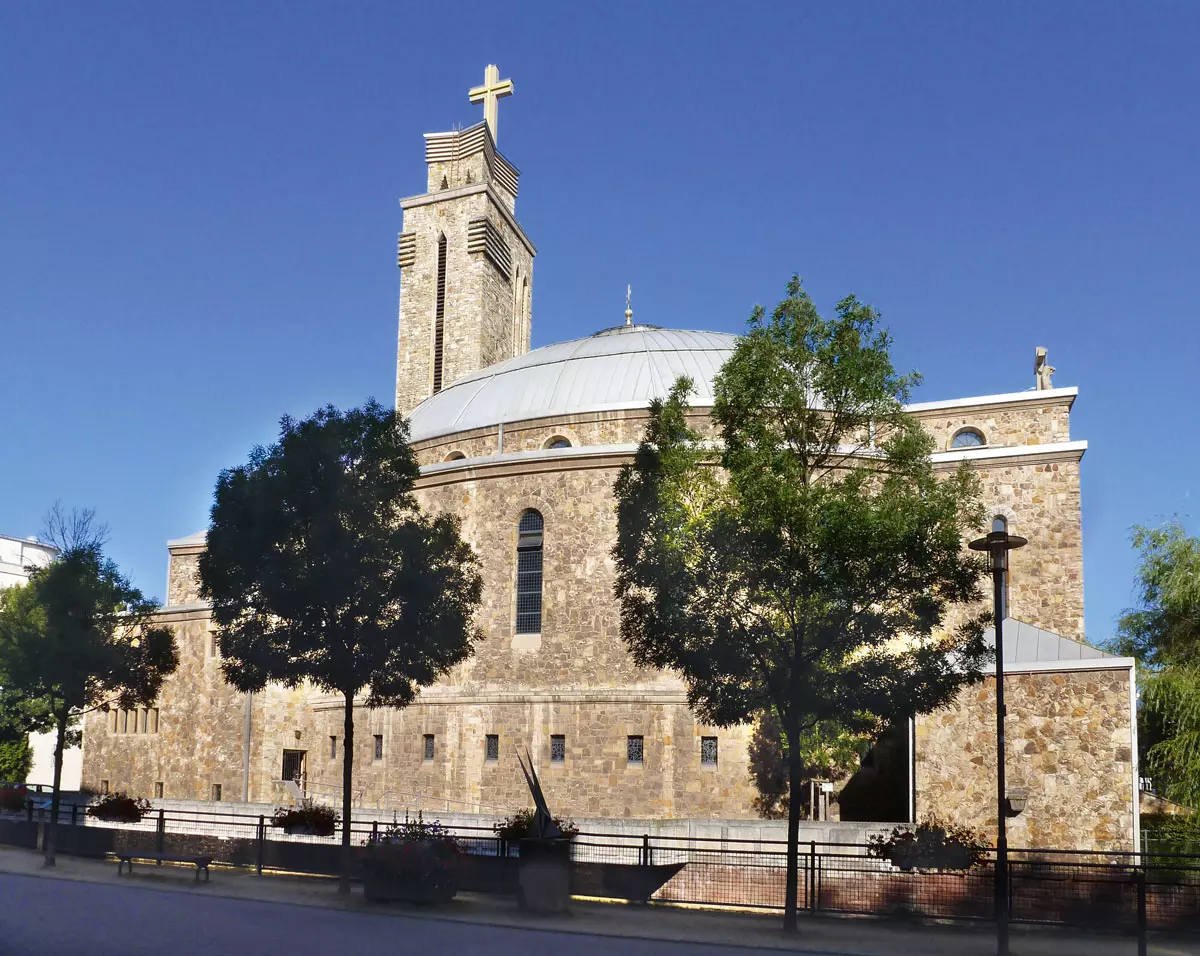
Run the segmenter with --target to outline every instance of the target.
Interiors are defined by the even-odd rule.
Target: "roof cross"
[[[483,85],[475,87],[469,90],[470,103],[484,102],[484,117],[492,136],[494,142],[498,141],[498,99],[512,95],[514,91],[513,83],[510,79],[500,80],[498,66],[490,64],[485,68],[485,76]]]

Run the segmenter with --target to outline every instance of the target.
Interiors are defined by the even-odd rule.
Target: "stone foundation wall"
[[[1026,809],[1008,822],[1008,840],[1012,847],[1133,850],[1133,742],[1130,718],[1130,670],[1125,668],[1006,674],[1006,772],[1008,789],[1023,788],[1029,792]],[[918,819],[932,814],[982,829],[995,841],[996,777],[995,679],[964,690],[952,707],[916,719],[916,806]]]

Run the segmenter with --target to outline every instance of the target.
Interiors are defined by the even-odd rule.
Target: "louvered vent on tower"
[[[446,301],[446,238],[444,234],[439,237],[438,247],[434,350],[433,391],[436,394],[442,389],[443,380],[445,299]]]

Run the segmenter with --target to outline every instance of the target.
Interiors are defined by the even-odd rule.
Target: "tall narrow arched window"
[[[516,634],[535,634],[541,632],[543,563],[543,534],[544,524],[542,515],[535,510],[527,510],[521,516],[518,528],[516,600]]]
[[[446,257],[447,253],[446,236],[441,234],[438,241],[435,305],[435,319],[433,361],[433,393],[439,393],[443,386],[444,332],[446,292]]]

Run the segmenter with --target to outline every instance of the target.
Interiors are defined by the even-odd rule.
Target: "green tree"
[[[1131,540],[1140,554],[1136,588],[1137,603],[1119,618],[1115,650],[1136,658],[1142,666],[1140,677],[1142,705],[1139,711],[1139,747],[1144,765],[1165,797],[1200,810],[1200,539],[1187,535],[1181,520],[1175,518],[1158,527],[1135,526]]]
[[[171,630],[153,623],[158,604],[144,597],[95,544],[64,550],[52,564],[32,570],[28,584],[0,593],[0,683],[7,693],[26,703],[37,724],[47,717],[56,735],[51,816],[44,843],[46,866],[54,865],[63,750],[78,742],[77,722],[87,712],[96,708],[150,706],[157,697],[163,681],[177,666],[178,658]]]
[[[48,730],[53,725],[44,701],[28,701],[12,691],[0,688],[0,782],[23,783],[32,769],[33,756],[28,737],[30,733]]]
[[[474,551],[460,537],[458,520],[449,514],[422,515],[411,490],[420,470],[409,445],[407,421],[372,401],[362,408],[341,413],[329,406],[300,422],[284,417],[277,444],[253,450],[248,463],[220,474],[205,551],[200,560],[202,594],[212,602],[225,678],[241,691],[257,691],[273,680],[293,687],[307,681],[344,699],[342,875],[339,890],[349,892],[351,801],[353,772],[355,698],[364,692],[366,707],[406,707],[420,690],[470,655],[478,633],[472,621],[483,591]]]
[[[981,636],[988,617],[975,617],[950,632],[942,624],[950,607],[979,601],[982,562],[964,549],[964,537],[983,523],[977,479],[965,467],[939,480],[931,466],[932,439],[902,407],[917,378],[896,375],[889,357],[890,340],[874,310],[850,296],[838,304],[836,318],[822,318],[795,277],[770,318],[759,308],[714,385],[713,417],[722,441],[709,443],[687,424],[689,380],[678,381],[666,401],[656,401],[636,459],[617,479],[618,541],[614,549],[624,640],[640,666],[675,669],[685,679],[690,705],[702,720],[722,727],[745,722],[768,708],[778,715],[788,747],[790,791],[785,929],[796,929],[797,865],[804,735],[829,724],[854,733],[877,734],[885,724],[949,703],[990,657]]]

